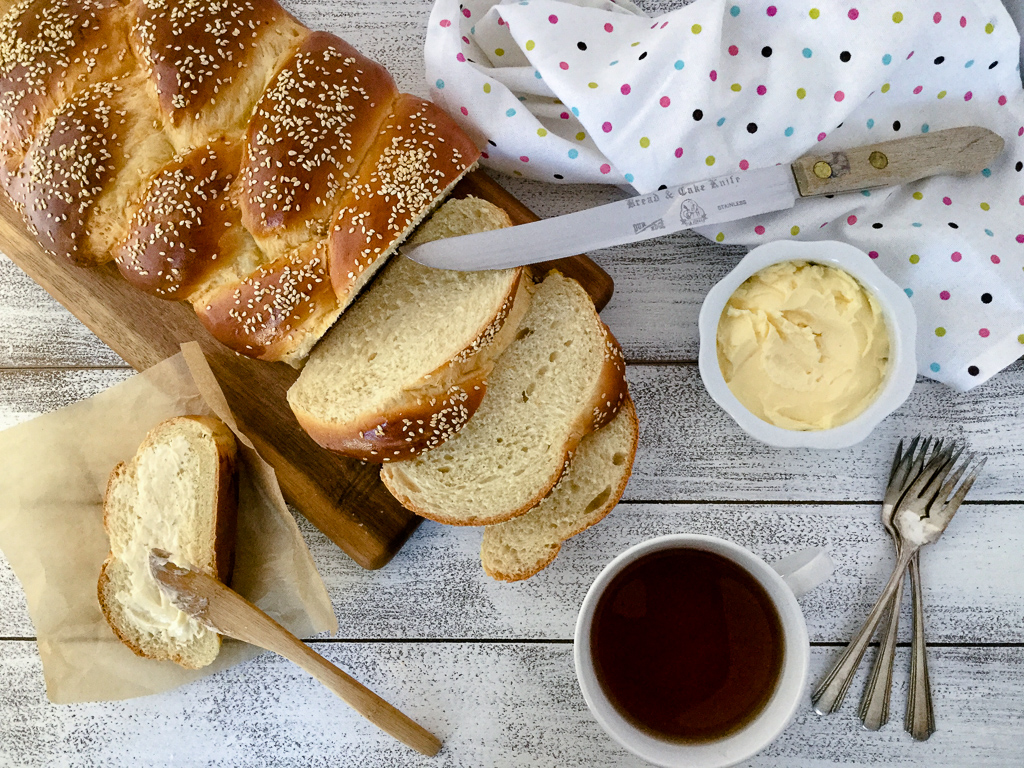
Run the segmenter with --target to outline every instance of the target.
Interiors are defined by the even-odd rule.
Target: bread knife
[[[971,174],[981,172],[1003,150],[1003,138],[984,127],[966,126],[854,148],[804,156],[791,164],[728,173],[669,187],[586,210],[507,228],[439,240],[403,249],[400,253],[415,261],[434,268],[467,271],[507,268],[567,257],[591,250],[637,242],[695,227],[702,227],[791,208],[797,199],[897,185],[940,174]]]

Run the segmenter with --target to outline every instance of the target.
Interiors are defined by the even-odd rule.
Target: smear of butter
[[[135,512],[130,537],[123,551],[113,553],[127,564],[132,574],[130,589],[120,590],[116,595],[137,628],[155,634],[166,633],[180,643],[185,643],[209,631],[174,605],[150,573],[149,558],[150,550],[156,548],[166,550],[171,561],[182,566],[189,566],[203,559],[197,542],[183,538],[180,531],[190,529],[199,514],[197,492],[192,479],[198,476],[200,458],[184,436],[176,435],[168,441],[150,445],[139,454],[135,462],[136,484],[121,483],[122,492],[135,494],[127,503]]]
[[[772,265],[752,276],[739,287],[726,304],[717,330],[717,349],[720,368],[732,392],[745,407],[761,419],[782,428],[805,431],[829,429],[854,419],[874,401],[885,378],[891,346],[884,318],[874,298],[851,275],[835,267],[796,261]]]

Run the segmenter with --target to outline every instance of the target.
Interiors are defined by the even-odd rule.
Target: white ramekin
[[[699,368],[705,388],[714,400],[751,436],[767,444],[779,447],[843,448],[856,444],[865,439],[880,422],[907,400],[916,380],[916,317],[908,297],[901,288],[881,272],[868,255],[847,243],[835,241],[774,241],[758,247],[748,253],[733,270],[707,294],[699,316],[700,353]],[[885,380],[875,400],[858,416],[849,422],[829,429],[813,431],[790,430],[773,425],[759,418],[742,405],[729,388],[720,369],[717,352],[717,334],[720,318],[726,304],[737,288],[751,276],[770,265],[788,261],[802,261],[834,266],[847,272],[857,279],[876,300],[883,313],[890,339],[890,358]]]

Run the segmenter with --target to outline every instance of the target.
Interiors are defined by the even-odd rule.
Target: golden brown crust
[[[106,187],[116,176],[123,162],[123,154],[114,137],[128,133],[130,118],[122,106],[122,88],[114,83],[100,83],[69,101],[43,125],[17,176],[11,181],[9,192],[41,246],[51,255],[66,254],[79,266],[89,266],[104,263],[108,255],[86,252],[85,238],[88,215],[92,206]]]
[[[388,72],[333,35],[309,32],[273,0],[20,0],[0,21],[0,181],[44,250],[88,267],[118,257],[121,273],[143,290],[162,298],[190,300],[214,333],[241,354],[297,363],[351,301],[402,238],[474,163],[479,153],[459,128],[431,103],[399,94]],[[204,153],[206,145],[221,139],[249,148],[243,160],[228,150]],[[332,229],[360,227],[359,238],[333,236]]]
[[[336,217],[330,236],[331,281],[339,298],[350,294],[362,284],[364,271],[378,268],[378,260],[386,258],[398,243],[443,197],[454,183],[469,170],[479,157],[479,150],[446,114],[432,103],[404,93],[396,103],[395,110],[383,123],[355,182],[342,198],[343,205]]]
[[[184,157],[176,157],[150,184],[130,225],[129,236],[115,249],[115,260],[122,275],[137,288],[160,298],[179,300],[186,298],[234,257],[240,215],[228,195],[239,166],[242,148],[239,144],[221,140],[196,150]]]
[[[76,91],[87,85],[109,80],[127,73],[134,64],[130,57],[111,55],[110,51],[127,51],[125,14],[121,0],[23,0],[11,6],[0,23],[0,153],[12,173],[20,162],[38,128]]]
[[[358,171],[365,154],[399,94],[389,72],[339,38],[326,32],[313,32],[275,77],[260,99],[248,127],[245,156],[239,181],[243,224],[268,248],[275,244],[263,238],[285,234],[304,239],[324,236],[338,199]]]
[[[261,267],[235,287],[223,287],[193,304],[198,317],[216,338],[231,349],[254,358],[273,361],[287,358],[314,328],[333,321],[340,310],[329,280],[325,242],[319,241],[296,249],[272,263]]]
[[[274,0],[133,0],[135,20],[131,30],[131,41],[136,56],[152,83],[161,109],[170,125],[177,126],[196,118],[220,99],[237,97],[238,88],[233,88],[234,82],[250,76],[247,70],[266,43],[264,39],[278,27],[291,25],[295,20]],[[237,104],[237,110],[247,117],[249,105]]]

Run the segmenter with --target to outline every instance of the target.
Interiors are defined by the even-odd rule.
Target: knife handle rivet
[[[888,159],[886,155],[879,151],[873,151],[869,157],[870,164],[875,168],[880,170],[885,168],[888,164]]]
[[[824,161],[819,161],[814,164],[813,169],[815,176],[821,179],[827,179],[831,177],[832,173],[832,168],[830,164]]]

